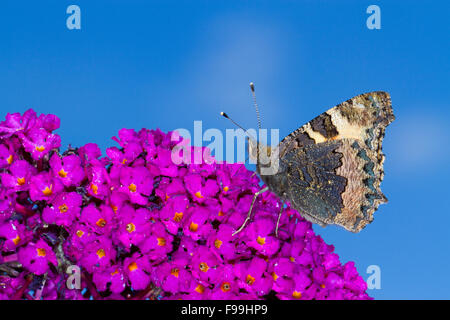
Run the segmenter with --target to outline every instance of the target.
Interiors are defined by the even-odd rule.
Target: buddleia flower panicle
[[[254,216],[242,232],[233,235],[245,219],[254,194],[263,188],[258,177],[242,164],[218,163],[205,147],[192,147],[178,133],[144,129],[121,129],[113,140],[118,144],[107,149],[104,157],[95,143],[60,151],[61,139],[54,131],[60,127],[60,119],[53,115],[38,115],[31,109],[22,114],[8,114],[0,124],[0,265],[5,266],[0,273],[0,299],[269,299],[370,299],[366,292],[368,286],[358,273],[353,262],[341,263],[332,245],[328,245],[313,231],[312,226],[287,204],[280,220],[278,237],[275,233],[281,202],[271,191],[257,197],[253,210]],[[77,290],[62,290],[68,276],[65,269],[70,265],[79,266],[81,274],[81,288]],[[181,155],[186,160],[197,160],[189,164],[172,162],[171,154],[180,143],[185,148]],[[40,290],[35,290],[35,283],[44,284]]]

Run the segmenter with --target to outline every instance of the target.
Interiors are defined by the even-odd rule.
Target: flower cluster
[[[366,283],[358,274],[352,261],[342,265],[334,249],[313,232],[311,225],[287,205],[283,210],[276,235],[275,230],[282,203],[273,193],[265,192],[258,197],[253,210],[253,218],[240,233],[234,234],[246,218],[254,195],[261,187],[258,177],[242,164],[218,164],[205,148],[191,146],[175,132],[164,133],[159,130],[139,130],[121,129],[114,139],[119,146],[107,149],[105,158],[97,145],[92,143],[60,153],[60,137],[52,132],[61,124],[55,115],[37,115],[32,109],[22,114],[8,114],[0,127],[0,299],[368,299]],[[200,155],[201,161],[175,163],[172,159],[174,147],[184,145],[179,151],[182,158],[192,160]],[[79,289],[68,285],[77,275],[79,279]],[[80,272],[72,275],[67,269],[75,265]]]

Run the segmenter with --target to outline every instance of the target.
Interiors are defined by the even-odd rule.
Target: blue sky
[[[363,277],[369,264],[381,267],[381,289],[368,291],[373,297],[383,299],[449,299],[450,267],[449,152],[450,128],[450,50],[448,14],[450,6],[446,1],[218,1],[82,1],[3,1],[0,10],[0,118],[8,112],[21,112],[31,107],[40,113],[53,113],[61,117],[62,127],[58,131],[65,146],[96,142],[104,149],[114,143],[110,139],[121,128],[160,128],[165,131],[180,128],[193,129],[193,120],[202,120],[204,128],[230,129],[230,123],[217,115],[224,110],[246,127],[255,127],[256,121],[248,87],[250,81],[255,82],[264,128],[279,128],[281,138],[329,108],[360,93],[377,90],[390,91],[397,120],[388,128],[384,144],[386,177],[381,187],[391,202],[380,207],[373,223],[359,234],[352,234],[336,227],[314,228],[329,243],[334,244],[343,261],[353,260]],[[76,3],[81,9],[81,30],[67,30],[66,25],[66,7]],[[366,7],[376,3],[381,9],[381,30],[368,30]]]

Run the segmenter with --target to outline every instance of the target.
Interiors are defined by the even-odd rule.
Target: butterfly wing
[[[286,195],[294,206],[306,219],[322,225],[333,224],[341,225],[348,230],[358,232],[373,220],[373,214],[381,203],[388,201],[379,188],[384,175],[383,168],[384,156],[382,152],[382,142],[386,126],[395,119],[389,94],[385,92],[373,92],[357,96],[323,113],[285,138],[279,145],[282,166],[288,185]]]

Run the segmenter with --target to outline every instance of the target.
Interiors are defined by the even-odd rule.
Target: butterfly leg
[[[281,208],[278,216],[275,232],[276,237],[278,237],[278,230],[281,216],[283,212],[284,206],[284,201],[282,200],[281,204]]]
[[[261,194],[270,189],[266,186],[266,187],[262,189],[255,193],[253,199],[247,216],[245,220],[238,230],[233,233],[232,236],[233,236],[242,231],[244,228],[247,222],[250,220],[253,207],[257,197]]]

